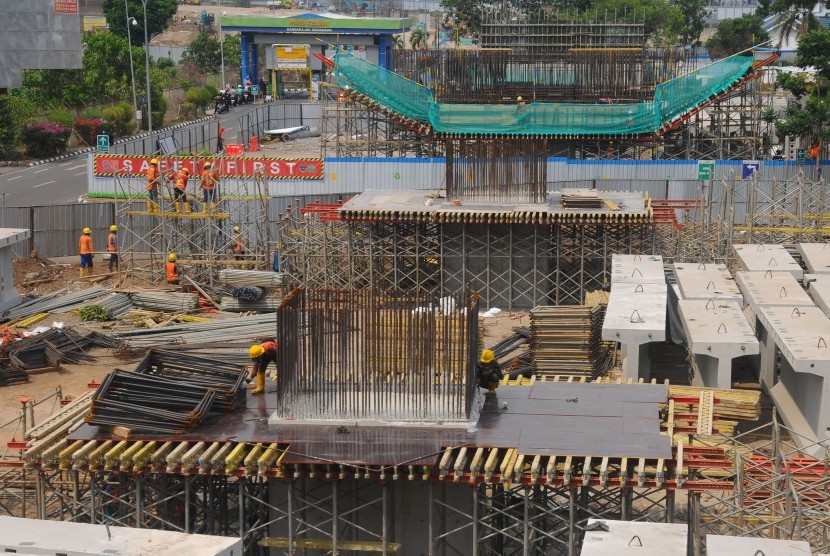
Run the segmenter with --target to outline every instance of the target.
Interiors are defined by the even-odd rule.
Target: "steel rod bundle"
[[[532,348],[534,361],[537,373],[541,376],[561,375],[594,377],[602,375],[612,366],[613,360],[610,350],[601,340],[601,329],[605,306],[598,305],[593,307],[579,306],[536,307],[531,312]]]
[[[197,309],[199,306],[199,295],[190,293],[148,291],[130,294],[131,301],[137,306],[146,309],[168,312],[172,313],[179,312],[185,312]]]
[[[97,390],[93,398],[90,412],[85,419],[88,424],[98,426],[118,426],[125,427],[133,431],[180,434],[196,427],[202,422],[213,405],[217,392],[213,389],[163,378],[121,371],[115,371],[107,376]]]
[[[489,348],[494,352],[494,356],[499,363],[505,375],[512,379],[518,378],[519,376],[528,377],[534,375],[534,367],[533,358],[530,352],[526,350],[516,355],[512,355],[515,351],[530,344],[531,338],[531,329],[528,327],[516,327],[513,334]]]
[[[160,350],[151,350],[136,367],[135,372],[144,375],[158,377],[178,382],[216,390],[216,396],[211,411],[231,412],[246,405],[246,382],[247,370],[245,366],[226,363],[211,358]]]
[[[113,319],[127,313],[133,308],[133,304],[128,295],[121,293],[114,293],[89,303],[80,304],[78,308],[96,305],[102,307],[107,312],[107,319]]]
[[[29,381],[28,374],[23,370],[12,365],[8,359],[0,360],[0,387],[27,382]]]
[[[287,283],[287,278],[286,274],[267,271],[262,271],[231,269],[223,269],[218,272],[219,282],[232,286],[255,286],[265,288],[277,288],[284,287]]]
[[[72,293],[67,293],[63,290],[32,300],[9,310],[3,313],[3,320],[17,319],[27,317],[38,313],[49,312],[55,312],[102,296],[107,290],[100,287],[92,287]]]
[[[148,347],[166,344],[182,344],[220,342],[230,341],[247,342],[257,338],[272,337],[276,334],[276,320],[273,314],[257,315],[213,320],[209,322],[180,324],[171,326],[113,332],[113,335],[126,341],[133,347]]]
[[[222,297],[220,303],[220,307],[222,311],[233,312],[245,312],[249,311],[268,312],[274,312],[279,306],[281,302],[281,298],[265,298],[254,301],[247,301],[240,299],[236,299],[232,297]]]
[[[17,368],[26,370],[60,366],[61,362],[74,364],[92,361],[96,358],[86,352],[93,347],[116,347],[119,343],[114,339],[94,331],[86,334],[79,334],[70,329],[52,328],[40,334],[9,344],[6,348],[6,352],[12,364]]]
[[[231,297],[244,301],[256,301],[262,298],[263,294],[263,289],[255,286],[235,286],[231,291]]]

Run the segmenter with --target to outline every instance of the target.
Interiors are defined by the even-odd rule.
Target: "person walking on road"
[[[91,236],[91,229],[87,227],[83,229],[82,234],[79,239],[80,269],[80,277],[84,276],[88,267],[89,273],[91,275],[93,271],[93,242]]]
[[[174,174],[174,190],[174,209],[176,213],[180,213],[183,205],[184,211],[188,215],[191,211],[191,210],[187,197],[186,189],[190,174],[190,172],[186,167]]]
[[[117,243],[117,225],[111,225],[109,229],[110,231],[107,242],[107,251],[109,255],[109,272],[113,272],[115,268],[118,269],[119,263]]]
[[[218,172],[212,168],[212,163],[209,161],[204,164],[203,171],[200,177],[201,186],[203,193],[203,198],[202,213],[215,213],[218,201],[218,194],[217,190],[219,178]],[[208,209],[208,204],[210,205]]]
[[[147,188],[149,200],[147,202],[146,207],[148,213],[159,212],[158,197],[160,174],[158,166],[159,162],[157,158],[152,158],[147,173]]]
[[[272,362],[277,366],[277,343],[273,341],[267,341],[260,344],[255,344],[250,347],[249,354],[254,363],[249,379],[256,377],[256,386],[251,390],[251,394],[261,394],[264,390],[264,376],[268,366]]]

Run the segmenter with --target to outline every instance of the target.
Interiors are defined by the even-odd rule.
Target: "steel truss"
[[[486,306],[515,309],[546,305],[582,304],[585,292],[601,288],[609,279],[611,253],[653,254],[658,246],[653,225],[601,224],[559,224],[550,226],[515,224],[418,224],[406,222],[346,222],[322,218],[314,214],[306,214],[301,219],[291,213],[279,223],[280,241],[292,275],[308,288],[359,288],[404,289],[416,287],[452,292],[471,287],[478,290]]]
[[[241,266],[249,268],[267,268],[270,261],[270,242],[268,220],[268,203],[270,198],[267,181],[260,176],[249,178],[228,178],[222,180],[221,197],[214,211],[198,198],[188,195],[192,212],[175,213],[172,199],[166,194],[168,189],[162,189],[159,205],[161,211],[149,212],[146,201],[134,199],[144,197],[146,178],[114,176],[118,194],[116,202],[116,217],[119,228],[119,255],[121,271],[146,274],[151,281],[161,281],[164,277],[163,268],[169,253],[176,253],[181,263],[195,267],[197,277],[207,282],[212,279],[214,267]],[[237,225],[240,229],[246,250],[246,254],[238,257],[232,252],[236,234],[233,230]],[[193,166],[201,167],[201,161],[197,160]]]

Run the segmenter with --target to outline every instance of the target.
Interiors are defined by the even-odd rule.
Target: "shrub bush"
[[[105,124],[104,120],[100,118],[95,118],[91,119],[77,119],[74,123],[74,128],[88,146],[93,146],[97,144],[97,135],[101,134]]]
[[[71,112],[67,110],[60,109],[56,109],[51,111],[47,114],[47,119],[51,122],[60,124],[66,127],[72,127],[73,122],[74,118]]]
[[[131,135],[134,127],[132,114],[133,108],[130,104],[123,103],[116,106],[105,108],[102,112],[108,126],[119,137],[127,136]]]
[[[23,138],[27,153],[32,157],[41,158],[50,157],[65,152],[68,140],[71,134],[71,129],[58,123],[50,122],[36,124],[27,126],[23,134]]]

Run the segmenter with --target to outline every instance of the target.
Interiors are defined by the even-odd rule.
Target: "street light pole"
[[[222,23],[222,15],[221,0],[218,0],[218,13],[219,15],[218,20],[219,32],[220,54],[220,59],[222,82],[220,89],[224,89],[226,83],[225,79],[224,48],[223,42]]]
[[[148,133],[150,144],[150,154],[154,154],[155,150],[152,122],[151,91],[149,44],[147,24],[147,0],[141,0],[143,6],[143,10],[145,47],[145,58],[147,110]]]
[[[130,66],[133,101],[135,124],[135,128],[137,129],[139,125],[138,109],[135,82],[133,59],[132,53],[131,34],[130,28],[135,19],[129,16],[127,0],[125,0],[125,14],[127,18],[127,28]]]

